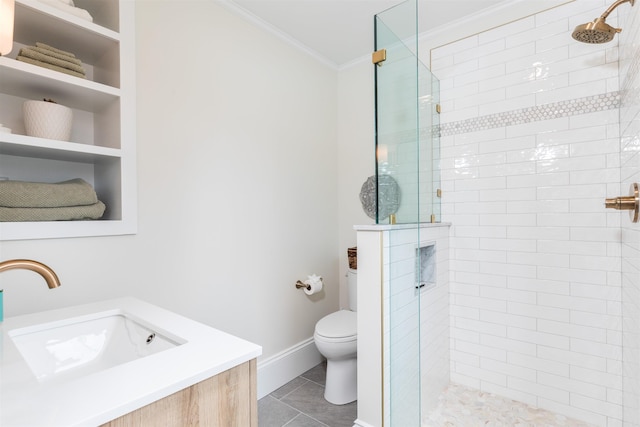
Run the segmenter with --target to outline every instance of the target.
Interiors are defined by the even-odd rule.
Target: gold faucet
[[[44,264],[33,260],[21,259],[14,259],[0,262],[0,274],[4,271],[15,269],[25,269],[33,271],[42,276],[51,290],[60,286],[60,281],[56,274],[51,268]]]

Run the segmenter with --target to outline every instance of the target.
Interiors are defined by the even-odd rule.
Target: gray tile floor
[[[326,362],[318,365],[258,401],[258,427],[352,427],[357,416],[357,401],[344,405],[332,405],[323,398],[326,372]]]

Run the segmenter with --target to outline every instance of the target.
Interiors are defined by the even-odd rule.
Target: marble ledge
[[[356,231],[392,231],[408,229],[423,228],[446,227],[450,227],[452,223],[448,222],[440,222],[432,223],[418,223],[396,224],[380,224],[358,225],[354,225],[353,228]]]

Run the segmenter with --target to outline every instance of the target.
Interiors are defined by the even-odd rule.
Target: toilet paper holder
[[[323,278],[320,276],[314,274],[310,276],[305,281],[297,280],[295,285],[296,289],[304,289],[305,293],[309,294],[309,292],[315,293],[322,289],[323,283]]]
[[[295,285],[296,289],[299,289],[304,288],[308,290],[312,289],[311,288],[311,286],[302,282],[303,281],[297,280],[296,284]]]

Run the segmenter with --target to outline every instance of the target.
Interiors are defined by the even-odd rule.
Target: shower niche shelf
[[[430,242],[421,246],[416,249],[416,269],[415,273],[416,281],[416,291],[419,292],[425,291],[436,286],[436,246],[435,242]]]
[[[93,18],[92,22],[37,0],[16,0],[14,42],[12,51],[6,57],[0,57],[0,123],[12,129],[12,133],[0,133],[0,178],[36,182],[58,182],[79,177],[93,185],[100,199],[108,207],[101,220],[82,221],[0,222],[0,240],[12,240],[134,234],[137,228],[136,207],[135,55],[134,3],[126,0],[75,0],[75,6],[87,10]],[[74,110],[71,142],[26,136],[21,107],[25,100],[49,98]],[[21,48],[34,45],[37,41],[75,54],[82,62],[86,75],[85,79],[15,60]]]

